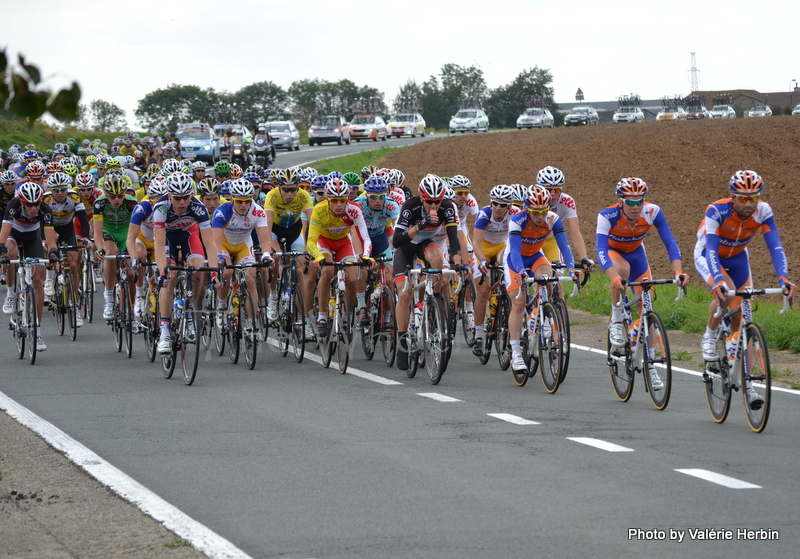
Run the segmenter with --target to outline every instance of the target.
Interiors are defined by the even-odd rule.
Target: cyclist
[[[262,246],[268,246],[269,241],[266,212],[252,199],[255,192],[254,185],[245,179],[241,178],[232,181],[230,188],[231,201],[223,204],[214,212],[211,224],[211,230],[216,246],[220,248],[218,263],[222,265],[255,263],[252,235],[254,229]],[[227,298],[233,269],[225,269],[223,273],[223,281],[218,283],[218,311],[225,311],[227,304]],[[256,271],[255,267],[249,267],[246,272],[248,290],[252,301],[258,301],[255,281]],[[223,323],[223,312],[217,312],[217,325],[221,328]],[[262,262],[269,262],[271,258],[268,252],[264,251],[261,257]],[[255,324],[247,324],[244,328],[253,329]]]
[[[214,170],[215,178],[221,183],[231,178],[231,165],[226,161],[222,160],[217,162],[214,166]]]
[[[191,164],[192,173],[192,177],[195,183],[199,184],[202,180],[206,178],[206,166],[204,162],[198,160]]]
[[[371,257],[382,255],[391,260],[392,254],[392,248],[390,244],[390,239],[393,234],[393,225],[400,213],[400,206],[392,199],[388,197],[389,187],[386,181],[381,177],[374,175],[364,181],[364,194],[356,198],[355,202],[361,207],[372,244]],[[367,323],[369,319],[365,298],[366,280],[366,273],[357,282],[357,316],[362,323]]]
[[[643,243],[644,238],[652,227],[656,228],[667,250],[677,283],[681,288],[688,284],[689,276],[683,273],[681,255],[666,218],[659,206],[645,201],[650,188],[641,178],[631,177],[620,180],[615,189],[619,202],[601,211],[598,216],[596,242],[598,261],[611,281],[612,312],[609,327],[609,338],[612,348],[619,348],[625,345],[626,334],[622,321],[622,311],[617,305],[628,281],[639,281],[652,276]],[[664,385],[655,370],[651,369],[650,375],[652,388],[659,391]],[[638,287],[634,292],[641,291]]]
[[[329,263],[354,261],[358,259],[371,260],[372,243],[368,233],[361,207],[348,199],[349,187],[344,181],[338,178],[332,178],[326,184],[327,199],[319,203],[314,207],[309,224],[307,249],[316,264],[323,260]],[[318,333],[321,338],[327,336],[328,318],[327,307],[330,294],[330,284],[334,271],[332,266],[324,266],[320,271],[320,277],[317,285],[318,315]],[[349,300],[354,300],[356,287],[353,275],[348,267],[346,271],[346,287]],[[360,252],[356,253],[350,237],[354,228],[360,243]]]
[[[443,225],[446,230],[449,243],[449,254],[455,265],[461,265],[460,243],[458,237],[458,218],[455,206],[450,200],[444,200],[445,186],[441,178],[435,175],[429,174],[419,183],[419,195],[408,199],[402,206],[393,237],[394,254],[393,269],[394,280],[399,291],[396,314],[399,343],[397,355],[397,365],[399,370],[404,371],[408,370],[408,350],[406,336],[410,314],[411,292],[404,291],[407,268],[413,265],[416,258],[423,260],[432,268],[441,268],[444,263],[443,249],[431,239]]]
[[[196,188],[197,195],[211,216],[221,204],[226,202],[229,200],[221,198],[221,185],[215,178],[209,177],[201,180],[197,183]]]
[[[8,271],[6,279],[7,294],[3,307],[4,314],[12,314],[14,310],[14,267],[7,262],[18,257],[21,244],[25,258],[43,258],[42,233],[43,229],[48,259],[52,264],[59,260],[59,253],[56,247],[56,237],[50,208],[42,202],[44,190],[38,183],[28,182],[19,187],[18,196],[8,202],[0,231],[0,264],[8,264]],[[37,321],[40,326],[44,300],[43,295],[44,266],[37,264],[33,266],[33,284],[36,295],[37,313]],[[46,347],[39,328],[36,342],[36,351],[45,351]]]
[[[126,193],[128,188],[128,182],[123,176],[116,174],[110,174],[105,176],[102,189],[104,193],[95,201],[92,220],[94,231],[94,237],[98,242],[102,239],[102,248],[95,252],[99,261],[103,256],[120,254],[127,252],[127,235],[132,213],[137,203],[136,198]],[[105,286],[104,295],[105,304],[103,314],[104,320],[112,320],[114,311],[113,296],[115,282],[116,270],[113,265],[106,265],[103,269],[103,274]],[[132,284],[132,270],[128,267],[129,285]]]
[[[722,318],[714,316],[719,306],[739,306],[741,299],[728,291],[752,287],[748,245],[757,232],[761,230],[770,253],[773,265],[784,293],[792,302],[797,288],[788,278],[788,265],[771,206],[760,199],[764,186],[763,178],[753,170],[739,170],[729,180],[730,197],[717,200],[708,206],[698,231],[694,254],[696,268],[701,277],[707,282],[714,296],[710,306],[708,324],[701,343],[702,356],[707,362],[718,359],[716,343],[717,334]],[[746,398],[751,409],[760,409],[764,401],[751,386],[746,386]],[[738,331],[742,314],[732,316],[733,331]]]
[[[328,175],[319,175],[313,179],[311,183],[311,190],[312,202],[314,205],[326,199],[327,196],[325,186],[330,179]]]
[[[14,198],[16,194],[16,190],[15,188],[19,178],[12,170],[4,170],[0,176],[0,182],[2,182],[2,189],[0,189],[0,211],[4,212],[9,201]]]
[[[206,252],[213,254],[219,254],[211,232],[211,222],[207,209],[194,195],[194,184],[190,176],[181,172],[175,172],[167,178],[168,196],[160,200],[153,209],[154,249],[157,266],[162,273],[157,282],[161,288],[159,295],[161,332],[157,350],[162,356],[171,353],[172,344],[169,327],[172,308],[172,296],[178,275],[176,271],[171,271],[168,278],[166,274],[167,263],[174,264],[183,260],[188,266],[202,267],[204,262]],[[198,300],[204,293],[203,285],[206,277],[202,274],[194,274],[192,278],[193,291]]]
[[[473,278],[478,279],[481,275],[488,274],[487,264],[503,262],[503,254],[508,240],[510,219],[521,211],[512,205],[516,196],[515,189],[507,185],[497,185],[490,191],[491,205],[483,208],[479,211],[475,224],[473,233],[474,241]],[[483,354],[482,338],[484,334],[483,327],[486,311],[486,303],[490,296],[491,284],[487,277],[485,281],[477,283],[475,318],[475,342],[472,349],[473,354],[479,357]]]
[[[358,173],[352,172],[348,172],[343,175],[343,179],[350,189],[348,195],[349,200],[353,201],[357,198],[363,194],[361,180]]]

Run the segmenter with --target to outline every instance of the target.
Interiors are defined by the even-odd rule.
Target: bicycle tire
[[[211,346],[213,334],[213,327],[216,321],[217,297],[216,289],[212,288],[208,289],[203,300],[202,312],[201,335],[202,346],[204,350],[208,350]]]
[[[25,307],[25,317],[27,329],[27,351],[31,366],[35,364],[37,352],[37,339],[38,335],[37,314],[35,291],[31,285],[26,288]]]
[[[180,334],[180,330],[174,322],[174,316],[171,320],[170,329],[171,341],[172,339],[171,353],[165,356],[162,356],[162,371],[165,379],[170,379],[173,375],[177,360],[178,346],[178,338]],[[160,338],[160,332],[158,337]]]
[[[333,321],[328,312],[328,303],[325,301],[325,311],[328,315],[328,320],[326,336],[324,337],[320,336],[317,330],[316,340],[321,354],[323,368],[329,368],[332,359],[332,355],[335,348],[333,347],[334,343],[332,333],[334,328]],[[319,316],[318,311],[316,311],[314,316]],[[317,310],[319,307],[318,302],[317,304]]]
[[[229,358],[232,364],[237,364],[240,356],[240,342],[242,335],[242,310],[241,301],[239,298],[239,304],[228,313],[228,318],[227,337]],[[234,293],[237,298],[238,294]],[[232,285],[231,289],[235,289]]]
[[[142,323],[144,327],[143,332],[144,343],[147,357],[150,362],[154,362],[157,354],[157,347],[160,331],[160,316],[157,292],[155,295],[156,304],[155,302],[154,312],[150,312],[150,292],[148,287],[147,294],[147,299],[145,302],[145,310],[144,319]]]
[[[495,344],[498,360],[501,370],[505,371],[509,368],[511,361],[511,356],[510,335],[508,325],[508,321],[510,314],[510,303],[507,297],[502,297],[498,296],[496,315],[494,322],[494,326],[496,333]]]
[[[225,352],[227,337],[227,329],[229,321],[228,317],[229,311],[228,309],[221,311],[216,309],[216,313],[223,313],[222,323],[222,327],[219,326],[215,315],[212,326],[212,337],[214,342],[214,346],[218,356],[222,356]]]
[[[442,366],[442,374],[447,370],[455,341],[457,320],[454,314],[452,322],[452,330],[448,328],[442,341],[444,348],[445,346],[444,358]],[[454,312],[454,309],[446,302],[444,293],[434,293],[434,297],[438,300],[440,308],[443,314],[443,320],[446,327],[449,324],[447,314],[449,312]]]
[[[563,352],[561,375],[559,384],[563,383],[567,375],[570,360],[571,340],[570,320],[567,306],[565,301],[561,297],[557,297],[551,300],[558,313],[559,312],[562,324]]]
[[[71,274],[65,274],[66,305],[65,312],[70,341],[75,341],[77,336],[77,330],[78,298],[76,295],[74,286]]]
[[[337,307],[335,313],[335,319],[337,323],[337,330],[336,349],[338,370],[341,374],[345,374],[349,361],[349,351],[351,336],[350,326],[351,322],[350,317],[352,310],[345,292],[339,292],[337,299]]]
[[[94,271],[94,263],[90,260],[85,261],[84,276],[83,296],[84,306],[84,317],[88,323],[92,323],[94,307],[94,294],[96,290]]]
[[[198,328],[200,314],[195,301],[192,297],[187,297],[184,302],[184,306],[179,328],[178,339],[180,350],[184,381],[187,386],[191,386],[195,380],[199,361],[200,351],[200,343]],[[191,331],[193,329],[193,337]]]
[[[13,331],[17,346],[18,354],[18,359],[23,359],[26,352],[26,344],[27,328],[23,321],[25,305],[24,298],[20,292],[18,286],[22,284],[19,273],[15,284],[16,288],[13,316]]]
[[[292,291],[293,296],[290,301],[289,315],[291,334],[291,343],[296,362],[300,363],[303,361],[305,352],[305,325],[304,302],[302,292],[298,283],[295,280]]]
[[[385,363],[388,367],[392,367],[395,361],[397,349],[398,339],[396,320],[396,304],[393,290],[388,286],[382,286],[379,300],[378,313],[378,322],[380,326],[378,335],[380,338]]]
[[[121,296],[121,289],[119,284],[116,284],[113,292],[113,316],[111,320],[112,329],[114,333],[116,352],[121,352],[123,344],[123,334],[121,308],[122,303]]]
[[[729,414],[732,389],[731,388],[730,369],[727,357],[727,351],[725,341],[725,334],[723,328],[719,328],[716,342],[718,358],[713,364],[708,363],[703,374],[703,379],[708,407],[713,419],[718,423],[723,423]]]
[[[444,317],[443,301],[437,296],[426,300],[423,311],[425,366],[431,384],[438,385],[446,368],[447,338],[448,334]]]
[[[468,347],[473,347],[475,340],[475,330],[474,313],[466,310],[466,295],[465,291],[469,289],[470,301],[474,304],[476,300],[476,292],[474,284],[470,277],[462,285],[462,293],[459,298],[459,314],[461,319],[462,329],[465,341]],[[469,318],[470,314],[472,318],[471,324]]]
[[[122,295],[122,315],[121,313],[122,328],[126,351],[126,355],[129,359],[132,356],[133,342],[132,311],[129,293],[126,283],[125,289]]]
[[[621,349],[624,353],[620,355],[618,351],[612,354],[612,346],[607,332],[607,363],[614,392],[618,399],[622,402],[627,402],[630,398],[633,390],[635,375],[632,366],[632,356],[630,342],[626,341],[625,347]]]
[[[266,283],[261,269],[256,269],[256,289],[258,300],[258,319],[261,341],[267,341],[269,329],[269,322],[267,310],[268,306],[268,297],[266,287]]]
[[[364,353],[365,358],[369,361],[373,359],[375,352],[376,335],[375,334],[379,327],[376,323],[378,319],[377,311],[373,314],[372,310],[368,308],[369,316],[369,322],[366,324],[359,324],[357,328],[359,332],[362,344],[362,348]]]
[[[748,323],[745,328],[745,332],[748,342],[744,352],[742,365],[741,382],[742,401],[744,406],[747,420],[752,430],[757,433],[763,432],[768,422],[771,402],[771,372],[767,344],[761,329],[756,323]],[[763,404],[757,409],[753,409],[747,404],[746,391],[748,381],[752,382],[752,386],[763,400]]]
[[[241,328],[243,333],[242,338],[242,344],[244,347],[245,361],[249,369],[253,370],[256,363],[258,344],[260,335],[259,333],[254,302],[245,288],[240,297],[240,307],[243,315]]]
[[[286,283],[289,282],[288,274],[288,270],[285,270],[276,286],[278,293],[278,316],[276,332],[279,351],[282,357],[286,357],[288,353],[290,342],[291,322],[291,318],[288,311],[289,303],[287,299],[286,288]]]
[[[647,335],[644,343],[646,344],[644,354],[643,372],[646,389],[654,406],[659,410],[664,410],[670,401],[672,373],[670,348],[666,329],[660,316],[654,311],[647,311],[646,316],[652,334]],[[650,364],[660,364],[664,367],[653,367],[662,381],[663,389],[653,391],[649,371]]]
[[[554,305],[549,300],[541,304],[541,311],[542,321],[538,335],[539,342],[538,346],[539,364],[541,371],[541,378],[546,391],[551,394],[555,393],[559,388],[563,361],[563,349],[562,328],[560,316]]]
[[[66,286],[58,281],[58,276],[56,276],[56,281],[57,291],[51,299],[50,302],[50,306],[53,310],[58,336],[63,336],[66,330],[66,318],[65,314],[66,304]]]
[[[485,312],[483,326],[484,337],[482,338],[483,348],[482,354],[479,358],[480,365],[486,365],[491,357],[491,351],[496,333],[494,330],[495,317],[492,316],[490,303],[491,297],[485,303]]]

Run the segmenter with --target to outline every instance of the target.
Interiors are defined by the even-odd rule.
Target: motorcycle
[[[239,164],[243,169],[252,165],[252,156],[249,151],[249,147],[245,142],[243,136],[236,135],[230,139],[231,162],[234,163]]]
[[[267,134],[258,134],[255,138],[255,155],[256,163],[265,167],[269,167],[275,160],[276,155],[275,152],[271,137]]]

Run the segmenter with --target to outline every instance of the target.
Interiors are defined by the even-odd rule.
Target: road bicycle
[[[475,342],[475,328],[474,315],[473,311],[468,311],[466,305],[469,302],[475,303],[476,297],[476,292],[474,284],[472,280],[472,270],[470,266],[464,265],[453,266],[453,269],[461,274],[462,278],[460,284],[460,288],[456,290],[458,284],[455,279],[451,283],[451,295],[448,307],[448,330],[453,338],[450,345],[451,352],[458,322],[460,322],[465,341],[468,347],[472,347]]]
[[[268,302],[269,293],[268,289],[268,285],[271,280],[271,268],[265,277],[264,269],[259,267],[256,271],[255,281],[257,297],[257,311],[260,336],[261,341],[266,341],[268,337],[269,327]],[[259,250],[254,252],[256,262],[260,262],[262,253]]]
[[[627,288],[623,292],[617,305],[622,311],[623,319],[622,323],[626,336],[624,346],[618,348],[611,345],[609,333],[607,344],[607,362],[614,392],[620,401],[627,402],[631,397],[636,374],[643,374],[645,389],[657,410],[665,410],[670,400],[672,379],[671,357],[667,332],[662,319],[653,309],[651,292],[654,285],[677,284],[677,279],[650,280],[646,278],[639,282],[625,282],[626,287],[642,287],[640,294],[631,300]],[[631,309],[641,303],[642,307],[641,317],[634,322]],[[675,301],[681,301],[686,291],[681,288]]]
[[[565,339],[561,377],[558,384],[563,383],[567,374],[570,360],[571,336],[570,322],[568,308],[563,296],[560,283],[554,284],[550,299],[554,306],[561,316],[564,329],[564,333]],[[580,287],[585,286],[591,275],[589,271],[583,270]],[[559,262],[552,262],[551,265],[554,271],[566,269],[566,265]]]
[[[771,401],[771,372],[767,345],[761,328],[752,321],[752,298],[756,295],[772,295],[783,294],[782,288],[755,289],[748,288],[735,291],[735,295],[742,298],[741,306],[725,312],[721,306],[715,315],[724,317],[717,336],[718,360],[706,362],[703,378],[709,410],[714,420],[718,423],[724,422],[728,416],[732,391],[742,390],[742,399],[748,423],[754,432],[760,433],[765,429],[769,416]],[[732,332],[731,318],[741,312],[740,326],[737,332]],[[748,402],[747,392],[752,387],[760,404]],[[790,307],[788,297],[784,296],[783,307],[779,314],[784,315]]]
[[[58,333],[63,336],[64,332],[68,330],[70,339],[75,341],[77,333],[77,315],[79,311],[79,297],[74,284],[68,256],[69,252],[79,250],[79,246],[59,244],[60,269],[55,279],[56,288],[54,296],[50,300],[50,306],[54,315]]]
[[[115,262],[116,268],[116,281],[113,292],[113,318],[107,321],[111,326],[115,337],[115,344],[117,352],[121,352],[123,345],[123,339],[128,359],[132,356],[133,342],[133,315],[128,278],[128,262],[130,255],[126,253],[112,255],[105,255],[102,259]]]
[[[276,289],[278,297],[277,314],[276,320],[272,324],[276,331],[278,347],[282,356],[286,357],[290,345],[292,346],[294,357],[298,363],[303,362],[305,350],[305,321],[304,302],[297,269],[297,257],[308,256],[308,252],[291,250],[272,253],[273,258],[278,258],[281,272],[276,284]],[[266,308],[262,312],[267,313]]]
[[[48,259],[32,258],[25,258],[20,244],[20,258],[9,261],[9,264],[15,264],[15,287],[13,311],[10,320],[9,328],[12,332],[16,341],[19,359],[24,359],[27,350],[28,357],[31,365],[35,364],[37,352],[37,338],[39,334],[39,327],[37,317],[36,295],[33,283],[33,265],[40,265],[48,263]]]
[[[233,364],[239,363],[240,350],[243,344],[245,355],[245,361],[251,371],[255,366],[258,346],[261,341],[256,312],[256,306],[247,287],[247,272],[250,268],[271,266],[271,263],[249,263],[241,264],[226,265],[225,268],[234,270],[234,275],[231,287],[228,294],[228,305],[227,310],[217,312],[224,312],[223,322],[228,344],[229,356]]]
[[[451,337],[447,329],[446,308],[443,294],[434,290],[436,284],[448,275],[458,278],[457,292],[461,290],[461,275],[453,269],[409,268],[406,273],[406,284],[403,291],[412,290],[412,296],[406,342],[409,355],[409,368],[406,375],[413,379],[419,366],[425,366],[429,380],[434,386],[439,383],[448,363],[448,353]],[[425,295],[420,294],[421,289]]]
[[[377,268],[368,270],[366,286],[366,297],[368,302],[369,320],[368,324],[360,326],[363,351],[368,360],[372,359],[379,343],[380,343],[386,365],[390,367],[394,364],[397,349],[396,300],[393,280],[386,267],[393,260],[383,255],[375,257]]]
[[[502,370],[507,370],[510,365],[511,359],[510,337],[508,330],[508,319],[511,309],[510,301],[504,283],[504,267],[499,265],[487,264],[489,272],[490,294],[486,304],[486,311],[483,324],[484,332],[482,340],[482,350],[479,360],[482,365],[486,365],[490,359],[492,346],[494,344],[498,358],[499,364]],[[479,283],[485,282],[487,276],[483,275]]]
[[[145,299],[144,306],[142,310],[141,316],[135,316],[134,319],[138,324],[139,331],[143,336],[144,344],[147,357],[150,362],[154,362],[157,354],[157,347],[160,336],[160,317],[156,283],[156,264],[153,262],[140,263],[137,273],[144,273],[143,284]],[[144,272],[140,271],[143,267]]]
[[[80,297],[80,309],[86,322],[91,323],[93,318],[94,304],[94,296],[96,289],[96,278],[93,254],[90,245],[93,239],[86,239],[87,242],[82,243],[81,248],[81,266],[80,287],[79,291]]]
[[[548,290],[549,285],[557,285],[561,282],[573,282],[574,286],[572,296],[576,296],[580,284],[571,277],[552,275],[554,276],[525,277],[525,289],[520,289],[515,298],[521,298],[524,293],[526,298],[520,343],[527,370],[511,371],[516,384],[521,387],[525,385],[528,378],[534,376],[540,367],[543,384],[547,392],[553,394],[558,390],[563,376],[564,355],[566,350],[566,330],[561,313],[557,309]]]

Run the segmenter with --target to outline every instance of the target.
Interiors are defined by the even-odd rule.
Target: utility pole
[[[699,90],[699,72],[696,66],[695,52],[691,52],[691,62],[690,77],[691,89],[692,95]]]

